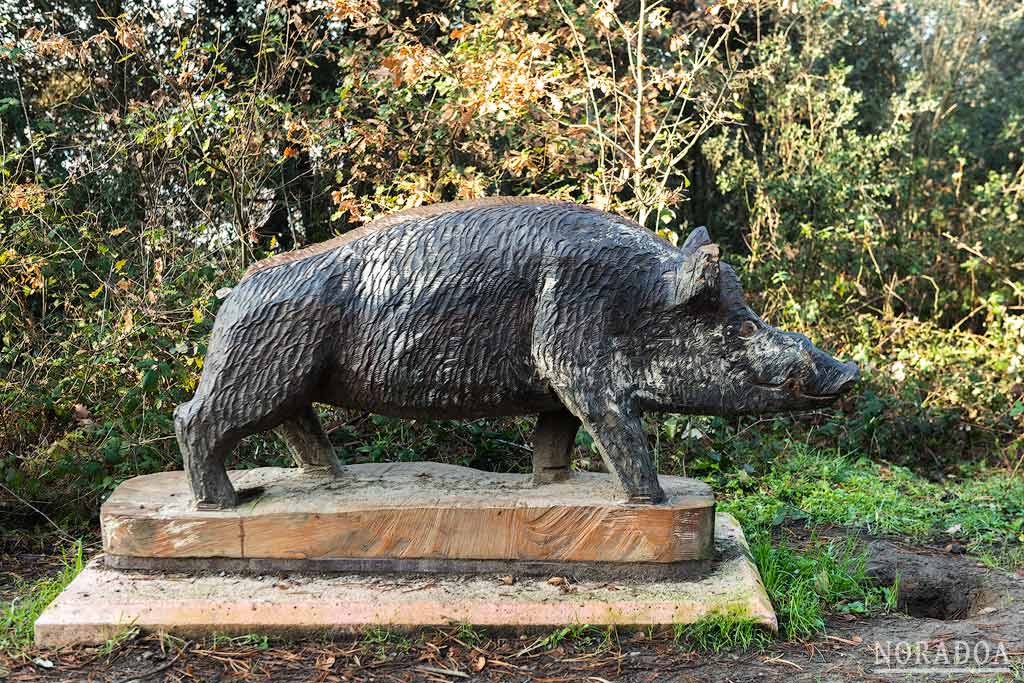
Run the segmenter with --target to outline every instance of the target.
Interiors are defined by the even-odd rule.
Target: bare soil
[[[950,671],[957,651],[990,651],[989,661],[997,663],[997,648],[1006,652],[1012,673],[1002,675],[999,680],[1024,680],[1024,576],[986,568],[973,558],[937,547],[913,546],[894,540],[856,536],[868,548],[868,569],[881,583],[890,584],[898,572],[900,579],[900,612],[861,618],[841,614],[829,620],[825,634],[806,642],[776,642],[764,651],[707,653],[689,651],[672,642],[670,634],[620,630],[610,642],[564,640],[555,647],[535,646],[537,635],[486,632],[481,643],[468,642],[457,630],[424,632],[404,640],[393,637],[380,645],[352,638],[247,644],[175,642],[147,635],[116,646],[109,653],[98,647],[28,652],[16,658],[0,656],[0,681],[90,681],[109,683],[272,681],[276,683],[358,681],[536,681],[546,683],[568,681],[685,682],[839,681],[998,680],[990,674]],[[880,674],[877,654],[899,643],[924,643],[934,673]],[[49,557],[6,555],[0,581],[9,586],[13,574],[34,578],[53,563]],[[805,530],[787,529],[792,541],[806,540]],[[844,536],[849,532],[834,530],[825,535]],[[899,664],[915,667],[913,656]],[[948,659],[939,660],[944,647]]]

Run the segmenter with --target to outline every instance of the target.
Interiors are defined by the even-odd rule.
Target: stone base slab
[[[728,514],[719,513],[715,521],[715,557],[708,572],[699,578],[652,581],[583,581],[559,585],[544,578],[519,577],[512,585],[499,575],[367,575],[363,574],[260,576],[213,573],[187,574],[154,573],[109,569],[102,556],[94,560],[41,615],[35,625],[36,644],[45,647],[104,643],[125,628],[137,627],[145,632],[162,632],[193,638],[254,633],[282,636],[295,636],[353,632],[379,626],[407,629],[465,623],[519,629],[577,624],[635,626],[691,623],[716,613],[751,620],[775,631],[777,620],[737,521]],[[515,576],[515,562],[509,562],[507,572]]]

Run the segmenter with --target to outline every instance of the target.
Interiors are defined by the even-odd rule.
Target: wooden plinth
[[[354,571],[362,567],[377,571],[473,571],[473,561],[484,571],[502,570],[501,562],[518,561],[525,572],[534,564],[539,574],[552,571],[552,563],[591,563],[613,567],[709,560],[714,549],[714,497],[706,484],[685,478],[661,477],[667,500],[655,506],[622,503],[607,474],[579,473],[564,482],[534,486],[529,475],[491,473],[440,463],[391,463],[348,466],[337,480],[291,468],[265,468],[231,472],[231,479],[246,501],[230,511],[196,511],[182,471],[137,477],[120,485],[100,510],[104,545],[111,566],[174,569],[174,562],[193,562],[187,569],[203,568],[193,563],[206,557],[230,563],[225,568],[274,569],[277,560],[283,569]]]
[[[776,618],[738,524],[727,514],[717,515],[715,558],[708,572],[697,579],[642,581],[584,581],[556,585],[543,578],[523,577],[511,584],[497,576],[335,575],[292,574],[287,576],[222,574],[218,572],[184,574],[108,569],[104,558],[96,558],[43,613],[34,625],[37,646],[54,647],[76,644],[102,644],[127,628],[169,633],[188,638],[258,633],[285,636],[305,636],[360,631],[367,628],[411,629],[464,623],[526,630],[578,624],[632,626],[651,626],[692,623],[716,614],[776,628]],[[516,563],[510,563],[510,573],[515,573]]]

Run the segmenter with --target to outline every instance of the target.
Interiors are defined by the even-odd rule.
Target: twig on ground
[[[796,664],[781,657],[774,657],[770,658],[765,658],[763,663],[770,664],[777,663],[784,664],[797,669],[798,670],[802,670],[802,667]]]
[[[180,653],[169,661],[138,674],[134,674],[127,678],[118,680],[116,683],[140,683],[145,680],[170,668],[175,664],[182,654]]]
[[[469,679],[469,675],[460,671],[436,667],[420,665],[415,669],[422,672]]]

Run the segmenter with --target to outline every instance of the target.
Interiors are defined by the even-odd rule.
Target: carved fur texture
[[[319,402],[401,417],[462,418],[543,413],[537,483],[554,480],[568,467],[569,435],[580,423],[590,432],[608,468],[629,500],[657,502],[663,497],[640,418],[644,410],[725,414],[797,409],[831,402],[858,379],[855,365],[838,363],[803,337],[768,327],[746,304],[735,271],[719,261],[719,251],[700,227],[677,249],[631,221],[590,207],[538,198],[497,198],[430,206],[389,216],[329,242],[256,263],[227,297],[217,317],[197,395],[175,411],[176,429],[193,493],[201,506],[230,507],[238,501],[224,469],[224,458],[241,437],[277,428],[301,465],[341,471],[310,405]]]

